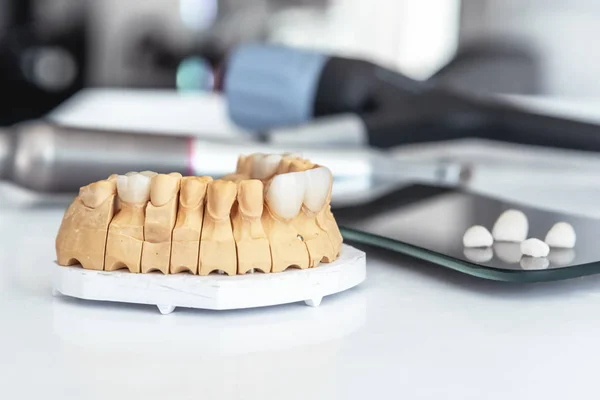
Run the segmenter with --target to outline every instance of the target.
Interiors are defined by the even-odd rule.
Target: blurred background
[[[116,0],[1,0],[0,5],[0,35],[2,104],[0,119],[4,125],[43,115],[84,87],[169,88],[183,90],[202,90],[209,86],[212,78],[205,68],[219,65],[229,50],[241,43],[264,41],[322,50],[330,53],[366,59],[396,70],[416,79],[427,79],[452,63],[453,76],[447,79],[454,84],[503,92],[568,96],[593,96],[600,92],[600,83],[595,79],[596,57],[591,40],[600,33],[600,3],[590,0],[561,1],[557,0],[361,0],[148,0],[141,2],[125,2]],[[518,76],[517,82],[505,77],[504,85],[492,84],[490,76],[511,75]],[[206,72],[206,81],[195,79]]]
[[[435,89],[430,97],[422,96],[417,118],[412,115],[412,97],[403,92],[391,102],[398,106],[375,116],[363,115],[374,107],[370,103],[324,113],[351,112],[363,119],[358,123],[346,121],[335,129],[344,134],[364,124],[370,136],[405,134],[409,147],[400,136],[377,147],[402,147],[395,154],[398,160],[439,164],[441,159],[471,165],[493,162],[494,174],[478,180],[477,190],[500,193],[489,176],[514,184],[514,171],[505,168],[516,159],[525,167],[536,160],[542,178],[527,178],[511,192],[520,199],[531,181],[557,176],[556,171],[577,165],[585,173],[577,183],[597,182],[590,174],[598,163],[597,152],[569,153],[559,168],[554,153],[468,140],[454,140],[452,145],[445,144],[446,139],[469,138],[481,117],[478,110],[480,98],[509,99],[524,110],[584,120],[596,124],[600,122],[600,84],[596,76],[597,54],[591,40],[600,34],[600,3],[589,0],[332,0],[148,0],[135,2],[116,0],[0,0],[0,97],[0,126],[7,127],[26,121],[43,119],[93,130],[107,129],[202,136],[206,134],[249,138],[248,127],[230,118],[232,105],[221,92],[229,55],[242,45],[252,43],[283,45],[342,57],[365,60],[408,78],[399,85],[403,91],[426,91],[427,85],[476,96],[477,102],[461,97],[448,97]],[[87,132],[89,140],[56,131],[50,139],[31,130],[18,135],[10,128],[11,134],[0,137],[0,176],[34,190],[75,192],[81,183],[103,178],[108,170],[121,173],[156,160],[149,168],[183,170],[186,166],[171,159],[191,152],[178,144],[151,144],[157,152],[127,165],[131,150],[123,150],[118,163],[109,150],[88,156],[114,139]],[[518,111],[513,125],[496,135],[511,142],[594,151],[600,149],[598,125],[558,125],[552,120],[534,120]],[[332,130],[316,131],[310,136],[304,131],[296,132],[295,137],[335,136]],[[367,153],[369,172],[386,170],[372,164],[373,157],[383,159],[380,153]],[[508,120],[503,110],[493,110],[495,122]],[[440,114],[445,108],[459,104],[449,117]],[[440,132],[430,129],[431,121],[442,121]],[[390,175],[397,174],[399,164],[388,164]],[[429,104],[437,105],[436,113],[426,114]],[[212,173],[194,165],[194,173]],[[503,175],[494,172],[501,166],[508,171]],[[380,82],[391,78],[378,75]],[[251,110],[252,100],[243,105]],[[61,186],[66,177],[72,182]],[[414,146],[422,141],[428,146]]]

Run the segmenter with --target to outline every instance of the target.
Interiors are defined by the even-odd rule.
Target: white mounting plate
[[[259,273],[235,276],[212,275],[204,276],[185,274],[164,275],[160,273],[134,274],[124,271],[97,271],[84,269],[79,266],[66,267],[53,264],[53,292],[72,297],[90,300],[156,305],[162,314],[169,314],[177,307],[223,310],[259,307],[304,301],[307,305],[315,307],[319,305],[323,297],[349,289],[363,282],[366,277],[366,257],[364,252],[344,244],[339,259],[329,264],[322,264],[316,268],[301,270],[291,269],[280,273],[266,274]]]

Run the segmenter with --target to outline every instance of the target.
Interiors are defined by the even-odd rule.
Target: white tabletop
[[[0,210],[0,372],[0,398],[89,399],[177,399],[192,398],[227,399],[340,399],[393,398],[469,399],[584,398],[597,390],[597,356],[600,351],[600,276],[564,282],[524,285],[482,281],[405,257],[368,252],[368,280],[360,287],[325,299],[319,309],[298,304],[243,311],[215,312],[179,309],[171,315],[161,316],[155,307],[89,302],[51,296],[50,268],[54,259],[54,238],[62,216],[62,208],[25,208],[6,205]]]
[[[218,312],[180,309],[164,317],[155,307],[97,303],[52,296],[49,276],[54,258],[54,240],[64,206],[28,207],[5,201],[0,207],[0,399],[220,399],[462,399],[574,399],[597,398],[597,356],[600,352],[600,276],[550,283],[522,285],[480,280],[406,257],[368,251],[368,278],[362,286],[324,299],[319,309],[297,304],[260,309]],[[505,183],[503,194],[543,205],[597,215],[594,198],[595,188],[569,189],[569,193],[548,185],[522,191]],[[487,183],[486,189],[499,191],[499,187]]]

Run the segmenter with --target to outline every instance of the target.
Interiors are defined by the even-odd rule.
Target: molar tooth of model
[[[305,177],[303,172],[278,174],[269,181],[265,189],[265,208],[262,219],[264,229],[270,242],[272,261],[272,272],[280,272],[291,266],[295,266],[303,269],[309,266],[308,250],[292,221],[300,214],[305,191]]]
[[[284,174],[290,172],[290,168],[291,164],[295,159],[295,158],[283,156],[275,172],[275,176],[276,175]]]
[[[79,195],[82,202],[88,207],[94,209],[98,207],[108,199],[108,197],[115,195],[116,188],[114,182],[107,180],[99,181],[80,188]]]
[[[252,171],[251,175],[253,179],[257,179],[264,180],[271,178],[276,172],[280,162],[282,160],[282,156],[277,154],[258,154],[253,157]]]
[[[317,224],[317,215],[322,210],[325,205],[331,184],[331,173],[327,168],[319,167],[320,168],[309,169],[303,172],[305,179],[305,192],[303,198],[303,205],[299,214],[293,221],[294,225],[303,239],[307,247],[310,258],[309,267],[316,267],[323,261],[328,261],[334,252],[328,233]],[[304,168],[309,167],[309,164],[303,163]]]
[[[80,263],[84,269],[104,270],[105,247],[108,228],[114,214],[114,200],[116,193],[116,186],[115,181],[103,180],[81,188],[79,194],[66,211],[56,239],[57,264],[66,266]]]
[[[145,208],[150,196],[150,186],[151,178],[142,174],[134,173],[126,176],[121,175],[117,177],[117,191],[120,205],[120,209],[116,214],[110,224],[107,240],[105,263],[105,270],[114,270],[126,267],[131,272],[140,272],[142,250],[144,239]]]
[[[242,180],[238,184],[237,202],[232,212],[232,218],[233,231],[237,250],[238,270],[238,274],[243,274],[257,270],[267,273],[271,271],[271,253],[268,239],[263,227],[261,218],[263,213],[263,183],[259,180]]]
[[[157,174],[152,177],[150,188],[150,200],[146,207],[146,211],[144,229],[144,242],[142,251],[141,270],[144,273],[156,270],[165,274],[169,273],[171,250],[172,233],[176,220],[178,205],[178,198],[180,182],[182,176],[178,173],[172,173],[170,174]]]
[[[179,204],[175,226],[172,235],[172,245],[170,263],[170,273],[176,273],[187,271],[193,274],[198,274],[198,264],[200,240],[203,222],[205,206],[205,200],[208,183],[212,181],[212,177],[183,177],[181,181]]]
[[[207,275],[216,270],[224,270],[229,276],[237,274],[237,261],[236,248],[230,216],[231,212],[237,193],[237,184],[230,181],[220,180],[216,180],[209,183],[207,191],[205,211],[203,221],[199,253],[198,271],[200,275]]]

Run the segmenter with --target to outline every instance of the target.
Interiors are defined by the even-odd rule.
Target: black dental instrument
[[[502,99],[463,92],[445,87],[434,80],[424,82],[413,80],[399,73],[366,61],[333,56],[275,45],[244,45],[232,52],[224,68],[222,89],[227,97],[230,117],[239,125],[259,133],[282,127],[299,125],[320,117],[336,115],[348,117],[347,128],[351,134],[364,136],[363,142],[375,147],[386,148],[406,144],[468,138],[488,139],[523,144],[589,151],[600,151],[600,125],[531,112]]]

